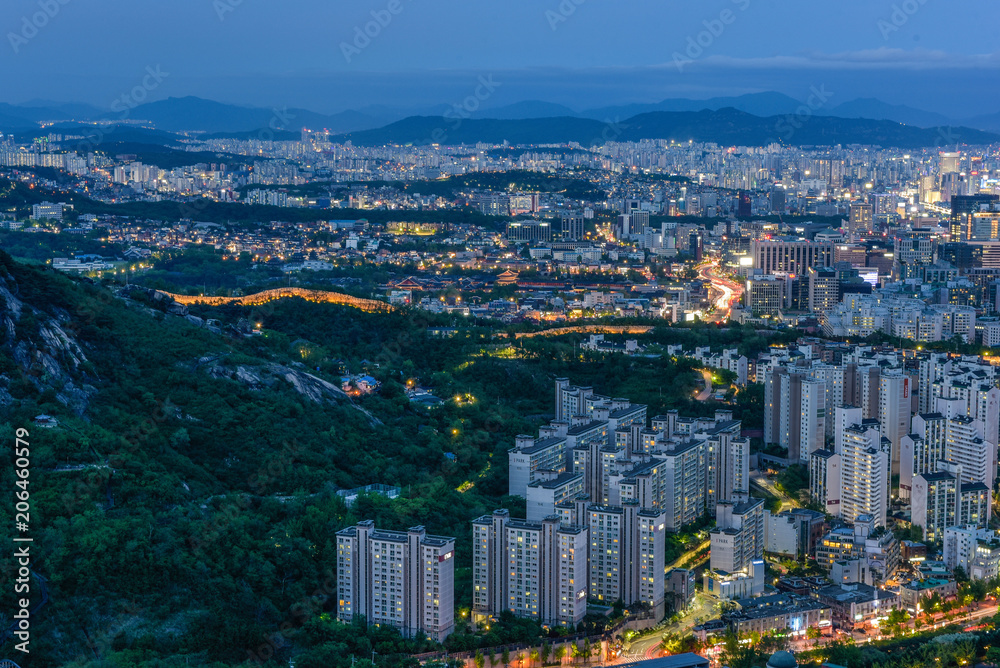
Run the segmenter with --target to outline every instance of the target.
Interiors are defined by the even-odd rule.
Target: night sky
[[[149,99],[194,95],[239,104],[301,106],[327,113],[379,104],[405,108],[446,103],[470,94],[479,76],[492,76],[501,83],[487,107],[536,98],[580,109],[677,97],[703,98],[773,90],[804,100],[812,86],[826,85],[841,102],[869,96],[960,117],[1000,111],[999,3],[992,0],[685,0],[59,0],[6,0],[0,4],[0,23],[4,37],[0,50],[0,100],[17,104],[31,100],[82,101],[105,109],[117,96],[141,82],[148,66],[170,74],[150,92]]]

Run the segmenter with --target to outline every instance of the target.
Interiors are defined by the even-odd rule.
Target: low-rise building
[[[943,598],[954,596],[957,592],[957,583],[952,579],[927,578],[929,579],[915,580],[900,584],[900,602],[903,609],[908,611],[912,616],[921,613],[921,601],[936,594]]]
[[[830,606],[812,597],[791,595],[783,593],[755,598],[736,600],[736,610],[722,616],[722,620],[726,622],[732,631],[742,637],[755,633],[762,635],[773,632],[788,633],[793,636],[804,636],[808,628],[824,628],[832,625],[832,611]]]
[[[945,568],[950,571],[960,567],[973,579],[991,579],[1000,575],[1000,537],[995,530],[981,529],[974,525],[947,527],[943,533],[943,559]]]
[[[900,604],[899,597],[891,592],[860,583],[836,584],[821,589],[815,593],[818,601],[831,607],[833,624],[843,629],[852,629],[858,626],[869,624],[876,626],[893,610],[898,608]]]
[[[756,559],[751,562],[745,571],[733,573],[709,570],[703,574],[703,591],[708,595],[724,600],[730,600],[757,596],[763,593],[765,585],[764,579],[765,571],[765,565],[763,559]]]

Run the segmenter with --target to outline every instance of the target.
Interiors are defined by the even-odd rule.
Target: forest
[[[648,404],[650,415],[674,407],[687,414],[705,414],[714,409],[691,399],[698,378],[690,360],[581,353],[572,339],[529,339],[513,342],[487,327],[469,325],[448,340],[427,336],[427,328],[449,325],[452,319],[414,310],[375,315],[336,306],[286,300],[259,307],[192,307],[192,315],[219,320],[224,334],[215,334],[165,310],[142,290],[127,291],[18,262],[0,251],[0,431],[10,444],[18,427],[30,430],[35,573],[45,581],[47,600],[36,613],[38,632],[31,665],[230,665],[241,662],[279,628],[290,629],[268,660],[277,665],[295,656],[298,666],[350,665],[350,655],[378,651],[379,665],[400,666],[428,643],[403,640],[384,630],[348,630],[331,618],[333,598],[322,590],[332,575],[336,530],[368,518],[391,530],[422,524],[431,532],[457,537],[456,601],[459,607],[470,605],[470,520],[501,506],[523,514],[523,501],[506,497],[506,453],[518,433],[532,433],[553,413],[553,378],[566,376],[599,392]],[[346,372],[372,374],[383,383],[380,394],[354,399],[327,390],[315,397],[296,388],[309,375],[336,385]],[[400,499],[364,495],[349,509],[336,491],[373,483],[400,486]],[[404,391],[409,380],[431,389],[447,401],[433,410],[410,405]],[[0,507],[0,540],[12,538],[11,506]],[[239,323],[258,323],[261,336],[236,335]],[[34,419],[44,413],[59,422],[55,428],[38,428]],[[0,611],[12,610],[11,591],[0,592]],[[3,468],[0,483],[12,488],[12,469]],[[0,568],[7,575],[16,565],[5,553]],[[513,625],[506,638],[523,638],[526,629]],[[302,601],[310,602],[308,616],[300,615]],[[0,628],[11,621],[0,612]]]

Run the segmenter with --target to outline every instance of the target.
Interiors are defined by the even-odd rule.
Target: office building
[[[513,221],[508,223],[506,236],[508,241],[517,243],[532,242],[551,242],[552,238],[552,227],[550,221],[528,220],[522,220],[518,221]]]
[[[831,268],[820,267],[818,268],[809,268],[805,277],[808,285],[808,310],[814,313],[823,313],[840,303],[840,278],[838,272]]]
[[[576,241],[583,240],[585,235],[585,220],[583,214],[567,213],[562,216],[561,221],[561,236],[563,241]]]
[[[754,262],[753,267],[765,275],[780,273],[796,275],[804,275],[809,268],[829,267],[833,264],[834,252],[834,243],[816,242],[800,239],[786,238],[769,240],[752,240],[751,245],[751,256]]]
[[[753,276],[746,281],[746,289],[744,295],[746,309],[757,316],[764,316],[775,317],[784,309],[787,289],[786,280],[773,276]]]
[[[1000,196],[987,194],[977,194],[975,195],[957,195],[951,197],[950,238],[952,242],[967,241],[971,238],[970,233],[974,228],[973,223],[974,215],[984,210],[988,210],[995,204],[1000,203]]]
[[[32,219],[39,220],[49,220],[62,221],[66,209],[71,210],[74,208],[72,204],[43,202],[32,206]]]
[[[874,231],[874,214],[872,204],[852,203],[850,207],[849,228],[849,233],[852,239],[856,239],[861,235]]]
[[[752,218],[752,196],[750,192],[741,190],[738,194],[737,211],[737,217],[742,220],[746,220]]]

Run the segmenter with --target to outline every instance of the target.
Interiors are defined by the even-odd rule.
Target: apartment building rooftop
[[[530,487],[546,489],[555,489],[575,479],[582,479],[584,475],[571,472],[564,472],[554,478],[547,480],[538,480],[533,482],[528,485]]]
[[[519,451],[525,454],[533,454],[558,445],[566,440],[564,437],[550,437],[552,438],[539,439],[532,445],[521,448]]]

